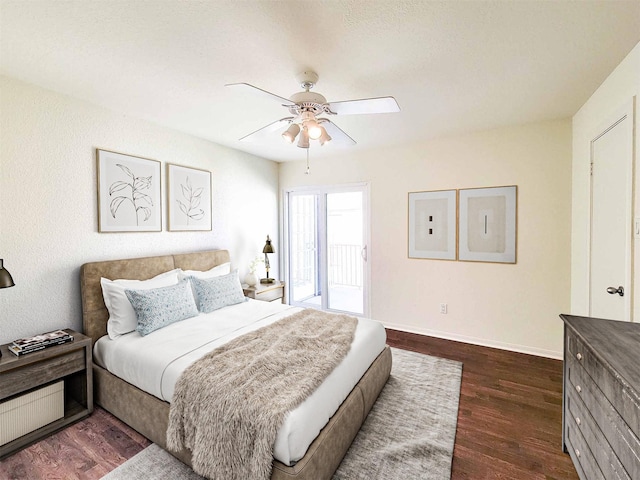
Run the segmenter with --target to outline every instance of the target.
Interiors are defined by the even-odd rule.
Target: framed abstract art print
[[[459,190],[459,246],[458,250],[459,260],[466,261],[494,262],[503,263],[516,263],[517,205],[517,186],[463,189]]]
[[[409,203],[408,212],[409,216],[408,249],[408,256],[412,258],[456,260],[456,190],[444,190],[443,191],[409,192]]]

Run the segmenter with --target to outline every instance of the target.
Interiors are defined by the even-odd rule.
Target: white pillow
[[[130,302],[125,293],[125,289],[145,290],[162,287],[176,285],[179,280],[178,276],[181,269],[176,269],[161,274],[148,280],[134,280],[126,279],[110,280],[105,278],[101,278],[101,283],[104,301],[109,313],[109,319],[107,323],[107,333],[111,339],[115,339],[123,335],[136,330],[137,324],[137,316]]]
[[[181,270],[178,276],[181,280],[190,276],[201,279],[207,279],[216,277],[228,274],[231,272],[231,266],[230,262],[227,262],[214,267],[207,271],[185,270],[187,271]]]

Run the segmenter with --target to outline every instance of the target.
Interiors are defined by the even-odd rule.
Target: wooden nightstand
[[[0,403],[18,398],[60,381],[64,381],[64,410],[63,417],[0,446],[0,459],[64,427],[89,415],[93,410],[92,358],[91,338],[70,329],[64,329],[75,338],[72,342],[51,347],[21,356],[16,356],[8,350],[8,344],[0,345],[1,354],[0,361]]]
[[[254,287],[251,287],[247,285],[243,285],[243,291],[245,296],[253,299],[271,302],[280,299],[282,303],[285,303],[285,298],[284,291],[285,283],[277,281],[271,284],[259,284]]]

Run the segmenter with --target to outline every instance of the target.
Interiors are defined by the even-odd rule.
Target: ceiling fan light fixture
[[[313,119],[306,122],[305,125],[307,129],[308,135],[310,139],[315,140],[319,139],[321,137],[323,129],[318,123],[315,119]]]
[[[323,128],[316,124],[309,127],[308,130],[309,137],[314,140],[321,138],[323,130],[325,130]]]
[[[320,145],[322,146],[327,143],[329,143],[332,139],[333,138],[329,135],[324,127],[320,126],[321,132],[322,132],[318,140],[319,140]]]
[[[319,124],[313,112],[308,110],[301,113],[301,121],[304,130],[306,130],[308,137],[313,140],[317,140],[321,136],[321,132]]]
[[[293,143],[296,137],[300,131],[300,127],[297,123],[292,123],[286,131],[282,134],[282,138],[287,142],[291,144],[292,143]]]
[[[308,149],[309,147],[309,137],[307,132],[306,127],[302,129],[298,138],[298,141],[297,146],[300,148],[304,148]]]

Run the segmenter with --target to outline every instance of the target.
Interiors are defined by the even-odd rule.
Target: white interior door
[[[631,320],[631,282],[632,198],[633,110],[630,106],[607,125],[591,142],[591,206],[590,285],[590,315],[597,318],[604,318],[616,320]]]

